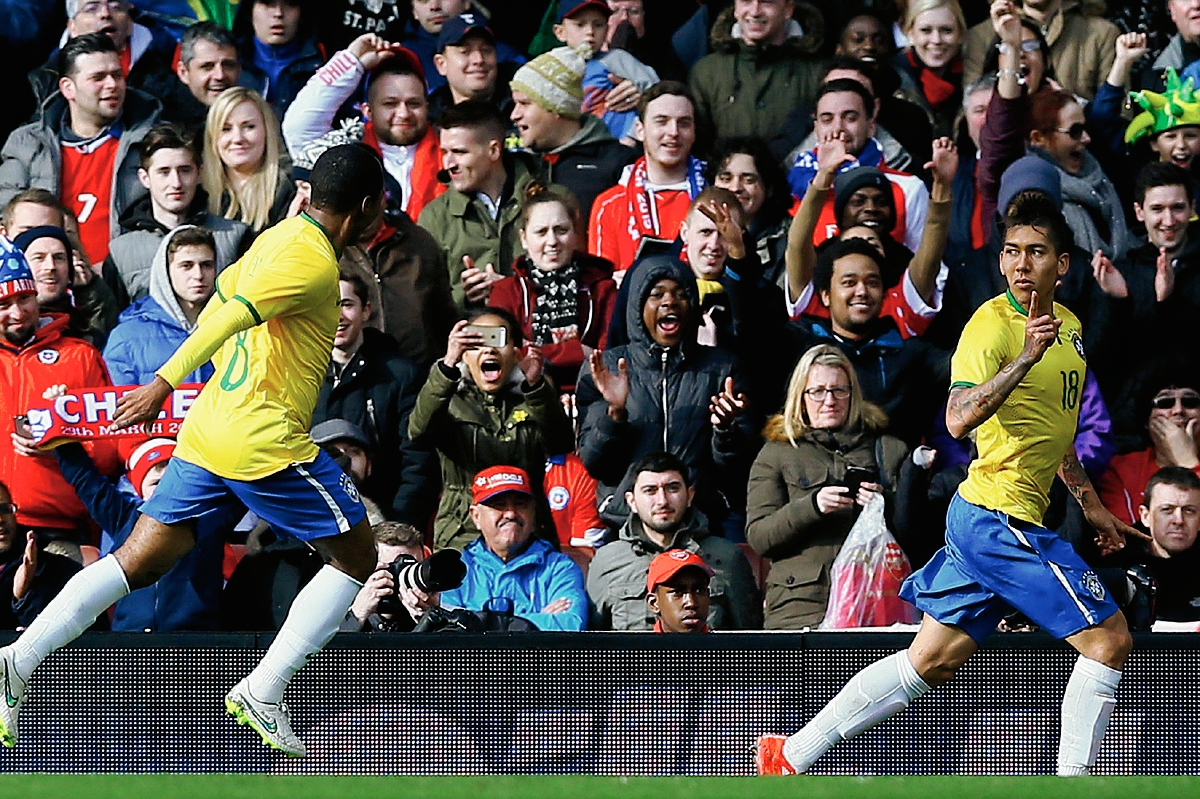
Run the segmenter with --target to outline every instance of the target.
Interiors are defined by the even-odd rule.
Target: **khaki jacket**
[[[747,540],[758,553],[773,560],[766,584],[765,629],[799,629],[817,626],[824,617],[830,591],[830,569],[858,514],[858,508],[822,516],[817,510],[815,496],[822,487],[840,484],[850,466],[876,470],[876,452],[883,456],[878,471],[884,475],[885,497],[889,502],[908,448],[900,439],[868,432],[811,432],[794,445],[785,437],[781,416],[772,417],[764,431],[765,444],[751,468],[747,500]]]

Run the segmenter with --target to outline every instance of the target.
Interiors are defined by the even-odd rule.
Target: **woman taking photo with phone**
[[[541,483],[547,456],[574,451],[574,431],[554,389],[544,377],[544,358],[537,344],[525,345],[519,325],[508,311],[488,307],[453,326],[444,358],[434,364],[410,414],[408,434],[413,441],[438,451],[443,490],[434,525],[434,547],[462,549],[480,534],[470,520],[471,484],[476,473],[491,466],[506,465],[523,468],[533,482],[536,496],[543,496]],[[544,500],[538,504],[539,528],[554,531],[554,524]]]
[[[767,579],[765,617],[765,629],[799,629],[818,626],[824,617],[830,590],[830,568],[861,509],[881,491],[890,504],[908,448],[900,439],[881,434],[888,421],[884,410],[864,399],[854,367],[843,353],[832,345],[818,345],[805,352],[792,373],[782,413],[770,418],[764,431],[765,444],[751,468],[747,501],[747,540],[758,553],[773,560]]]

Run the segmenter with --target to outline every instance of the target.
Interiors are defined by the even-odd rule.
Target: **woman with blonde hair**
[[[790,380],[782,413],[770,418],[764,431],[765,444],[751,468],[747,500],[747,540],[758,553],[773,560],[766,587],[765,629],[799,629],[817,626],[824,617],[830,590],[830,568],[859,513],[877,492],[883,494],[889,505],[909,448],[900,440],[882,433],[889,421],[884,410],[865,400],[852,363],[833,345],[818,345],[808,350],[797,363]]]
[[[209,109],[206,120],[202,169],[202,184],[208,195],[210,213],[246,223],[256,233],[285,218],[296,188],[281,163],[285,152],[278,123],[269,105],[257,92],[243,87],[234,87],[223,91]]]
[[[909,0],[901,22],[903,32],[910,45],[894,56],[892,63],[902,80],[897,96],[915,103],[924,109],[933,128],[934,137],[951,136],[953,124],[962,100],[963,76],[963,45],[967,30],[964,15],[957,0]]]

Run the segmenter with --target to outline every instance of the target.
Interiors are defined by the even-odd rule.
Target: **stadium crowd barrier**
[[[36,674],[24,708],[18,749],[0,751],[0,771],[91,772],[249,772],[295,774],[473,774],[752,775],[751,746],[760,732],[792,732],[815,713],[855,671],[906,644],[912,636],[889,633],[750,633],[677,636],[590,633],[340,635],[299,674],[288,693],[295,727],[310,748],[308,758],[294,762],[267,750],[224,714],[222,696],[261,657],[270,635],[92,633],[50,658]],[[1053,774],[1062,693],[1076,656],[1071,649],[1040,634],[996,635],[949,685],[932,692],[901,715],[832,752],[814,768],[814,774]],[[1138,635],[1096,771],[1107,774],[1199,774],[1200,635]]]

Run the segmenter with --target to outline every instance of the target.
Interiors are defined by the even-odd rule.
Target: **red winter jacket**
[[[64,335],[69,319],[66,314],[51,313],[41,317],[39,329],[27,344],[18,348],[0,337],[0,479],[9,487],[13,502],[18,506],[17,519],[21,526],[85,530],[93,527],[88,514],[72,487],[62,476],[54,457],[30,457],[17,454],[11,445],[11,435],[15,430],[14,416],[25,414],[50,386],[65,383],[70,389],[111,385],[109,374],[99,351],[81,339]],[[122,464],[114,442],[100,441],[86,446],[101,473],[118,474]]]
[[[610,319],[616,302],[617,288],[612,278],[613,264],[608,260],[580,252],[574,256],[580,272],[577,281],[579,290],[578,339],[543,346],[542,350],[547,362],[549,373],[561,390],[573,388],[584,360],[583,345],[602,350],[606,347]],[[509,310],[520,322],[525,341],[532,340],[532,317],[536,304],[537,288],[530,276],[530,264],[526,255],[516,258],[512,266],[513,276],[504,278],[493,286],[488,305]]]

